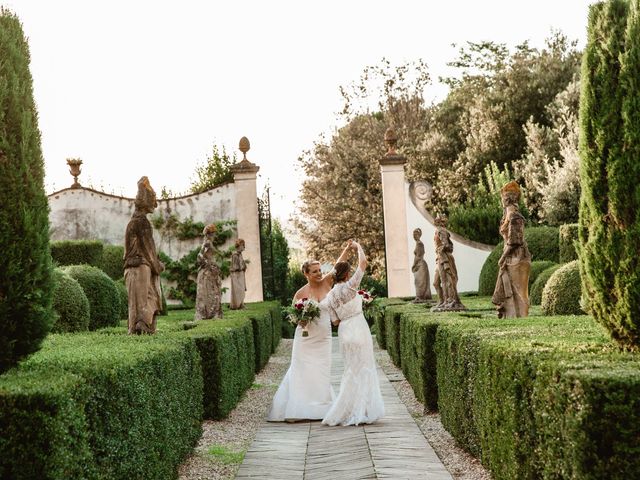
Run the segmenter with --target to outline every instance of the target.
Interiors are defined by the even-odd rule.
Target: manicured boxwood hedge
[[[104,245],[101,260],[98,266],[114,280],[117,280],[124,277],[124,247],[117,245]]]
[[[519,319],[499,320],[491,313],[490,297],[467,299],[470,311],[462,313],[432,313],[425,309],[421,311],[412,305],[386,307],[386,328],[400,330],[391,337],[399,336],[400,364],[417,397],[430,409],[436,399],[444,426],[463,446],[482,461],[496,479],[541,478],[593,479],[600,478],[634,478],[640,470],[640,371],[640,354],[620,352],[600,326],[589,316],[530,317]]]
[[[153,337],[138,337],[89,334],[51,335],[40,353],[0,378],[0,406],[4,447],[0,460],[1,478],[174,478],[178,466],[195,445],[201,433],[202,401],[202,377],[198,353],[192,342]],[[39,386],[33,385],[33,378],[42,380]],[[31,443],[31,436],[38,438],[40,443]]]
[[[87,265],[71,265],[63,268],[62,271],[78,281],[88,299],[90,307],[90,316],[89,329],[94,330],[101,328],[115,326],[119,324],[121,302],[119,293],[114,281],[99,268]]]
[[[366,315],[368,318],[368,322],[374,326],[375,328],[377,342],[380,348],[386,349],[386,339],[385,316],[385,308],[392,305],[401,305],[406,303],[405,301],[395,298],[387,299],[389,298],[383,298],[381,299],[377,299],[374,305],[367,310]]]
[[[119,307],[119,319],[128,319],[128,294],[124,279],[120,279],[114,282],[114,283],[118,291],[120,300]]]
[[[97,240],[67,240],[61,241],[51,242],[51,257],[58,266],[77,265],[84,264],[101,267],[104,244]]]
[[[83,334],[50,335],[41,351],[15,369],[0,377],[0,473],[0,478],[41,478],[46,479],[87,478],[113,479],[128,478],[177,478],[176,469],[190,452],[200,436],[202,417],[222,418],[232,409],[253,380],[256,366],[253,327],[254,316],[262,326],[270,319],[279,319],[279,305],[272,303],[251,304],[243,311],[225,311],[225,320],[197,322],[195,328],[185,329],[185,322],[193,323],[193,311],[172,312],[170,316],[159,321],[158,332],[155,336],[127,336],[125,327],[114,327]],[[275,325],[268,325],[268,331],[276,331]],[[271,339],[270,350],[276,341]]]
[[[581,279],[579,270],[578,261],[575,260],[562,266],[553,273],[547,282],[543,290],[542,301],[542,309],[545,315],[579,315],[584,313],[580,305],[581,295]]]
[[[559,265],[551,261],[532,261],[529,278],[529,289],[530,291],[532,286],[540,274],[545,270],[554,266]]]
[[[73,278],[65,273],[61,269],[57,268],[53,272],[53,280],[54,286],[52,294],[52,304],[55,314],[55,322],[52,327],[52,332],[57,333],[86,331],[89,329],[90,317],[90,307],[88,299],[79,283]]]
[[[591,317],[555,317],[492,321],[459,322],[440,326],[436,338],[437,372],[440,414],[444,426],[465,448],[480,458],[496,479],[537,478],[623,479],[636,477],[640,466],[640,356],[618,351]]]
[[[563,265],[556,264],[539,273],[536,279],[533,283],[530,289],[529,294],[530,305],[540,305],[542,301],[542,296],[544,288],[549,279],[555,271],[559,269]]]

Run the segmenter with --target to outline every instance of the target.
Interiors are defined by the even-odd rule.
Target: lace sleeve
[[[350,279],[346,282],[348,286],[352,289],[357,290],[363,277],[364,273],[358,266],[356,270]]]

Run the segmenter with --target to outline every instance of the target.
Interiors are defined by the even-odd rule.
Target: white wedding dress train
[[[308,337],[302,337],[302,329],[299,325],[295,331],[290,366],[275,395],[267,417],[267,421],[291,421],[307,419],[312,420],[322,419],[328,411],[335,396],[330,380],[331,364],[331,349],[332,335],[326,296],[319,304],[320,316],[315,322],[310,322],[307,327]]]
[[[356,291],[364,273],[358,268],[350,280],[334,286],[327,297],[331,319],[340,319],[338,332],[340,347],[344,362],[344,369],[339,394],[321,423],[331,426],[340,425],[355,425],[372,423],[385,415],[384,404],[380,389],[370,329],[362,312],[362,298]]]

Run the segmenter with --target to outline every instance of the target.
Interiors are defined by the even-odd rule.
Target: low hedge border
[[[125,327],[114,327],[84,334],[49,335],[42,350],[0,378],[0,478],[39,478],[48,479],[71,478],[176,478],[177,468],[191,451],[200,437],[202,418],[221,418],[227,415],[253,381],[257,364],[254,343],[254,319],[265,331],[276,332],[273,322],[277,317],[280,329],[280,307],[274,302],[249,305],[245,311],[225,311],[225,319],[201,321],[187,331],[183,325],[193,319],[193,312],[177,312],[159,321],[158,332],[155,336],[127,336]],[[265,348],[270,352],[278,342],[271,337]]]
[[[619,352],[593,318],[569,316],[496,321],[459,322],[441,326],[437,333],[436,346],[440,412],[443,424],[462,445],[481,459],[496,479],[519,478],[632,478],[640,470],[640,445],[637,441],[640,435],[640,355]]]
[[[66,240],[64,241],[57,241],[51,242],[51,255],[53,260],[57,266],[61,266],[85,264],[97,267],[101,267],[104,246],[102,242],[98,240]]]
[[[470,311],[461,313],[433,313],[410,304],[387,306],[383,317],[387,338],[399,338],[399,347],[393,342],[386,342],[401,352],[390,357],[400,366],[418,398],[431,410],[438,404],[443,425],[466,449],[479,458],[497,479],[526,478],[632,478],[640,468],[640,354],[619,352],[599,325],[589,316],[528,317],[523,319],[499,320],[489,311],[490,298],[469,299]]]

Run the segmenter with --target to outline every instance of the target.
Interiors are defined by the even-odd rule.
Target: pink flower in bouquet
[[[294,302],[293,307],[289,309],[289,313],[288,317],[290,322],[295,325],[301,324],[302,330],[302,337],[308,337],[308,332],[306,328],[307,324],[310,322],[316,321],[319,316],[320,312],[318,303],[314,300],[307,298],[303,298]]]
[[[375,298],[376,297],[366,290],[358,290],[358,294],[362,297],[363,304],[366,306],[370,304]]]

